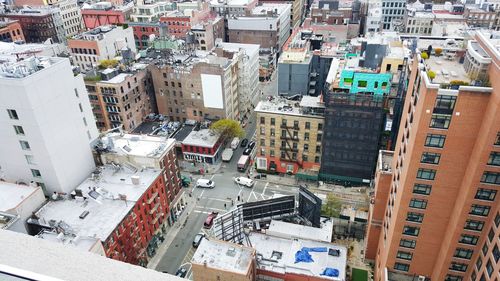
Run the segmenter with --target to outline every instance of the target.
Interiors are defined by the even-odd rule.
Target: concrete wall
[[[308,95],[309,87],[310,76],[311,66],[311,61],[309,58],[308,63],[293,63],[282,62],[278,63],[278,93],[281,94],[292,95],[299,94],[304,95]]]

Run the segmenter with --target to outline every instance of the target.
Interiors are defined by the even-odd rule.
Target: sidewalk
[[[147,268],[153,269],[157,268],[160,261],[177,235],[180,230],[182,225],[186,220],[189,214],[195,209],[197,201],[195,197],[191,197],[187,196],[186,199],[187,205],[178,218],[178,221],[171,226],[167,228],[167,233],[166,233],[164,242],[159,246],[154,257],[151,258],[147,266]],[[185,191],[189,192],[188,190]]]

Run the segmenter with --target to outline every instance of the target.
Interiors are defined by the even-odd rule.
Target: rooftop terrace
[[[132,172],[125,168],[117,165],[106,165],[99,169],[99,173],[94,173],[92,177],[80,184],[73,193],[76,195],[76,199],[70,199],[66,198],[54,201],[50,201],[39,210],[36,214],[39,219],[39,224],[47,226],[61,222],[68,227],[67,232],[81,237],[94,237],[104,242],[123,219],[128,214],[135,204],[154,181],[160,174],[160,171],[152,169],[145,169],[141,171]],[[81,197],[79,193],[77,190],[81,191]]]
[[[220,270],[234,272],[240,274],[246,274],[251,270],[250,266],[252,265],[255,255],[255,250],[252,248],[218,240],[212,239],[203,239],[192,258],[191,262],[197,264],[203,265],[206,263],[207,267]]]
[[[258,269],[283,274],[289,273],[310,276],[327,280],[345,280],[346,276],[347,256],[347,248],[329,243],[300,239],[286,239],[258,233],[251,232],[249,236],[252,247],[256,249],[257,254],[257,265]],[[309,252],[313,261],[309,262],[300,261],[296,263],[296,253],[305,247],[310,248],[325,248],[327,252]],[[337,277],[329,277],[322,275],[326,268],[336,269],[339,273]]]
[[[454,80],[460,80],[465,82],[470,83],[471,81],[464,68],[462,63],[460,63],[458,58],[454,57],[439,56],[439,57],[431,55],[429,59],[425,60],[427,66],[427,70],[430,70],[436,73],[436,75],[432,82],[438,84],[447,84]]]

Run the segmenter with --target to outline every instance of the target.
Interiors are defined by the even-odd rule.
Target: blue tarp
[[[320,274],[324,276],[334,277],[338,277],[339,275],[339,270],[338,270],[334,268],[330,268],[328,267],[324,269],[323,273]]]
[[[313,262],[312,256],[308,253],[311,252],[327,252],[327,248],[325,247],[321,247],[313,248],[303,247],[302,249],[296,252],[295,257],[295,263],[304,262]]]

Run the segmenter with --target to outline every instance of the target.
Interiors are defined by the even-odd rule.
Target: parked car
[[[205,236],[205,234],[203,233],[198,233],[195,237],[193,241],[193,247],[197,248],[198,247]]]
[[[186,277],[187,273],[187,269],[181,267],[181,268],[178,269],[175,275],[175,276],[182,277]]]
[[[251,148],[247,148],[243,151],[243,155],[250,155],[252,151],[252,149]]]
[[[254,182],[253,180],[246,177],[236,177],[235,180],[236,183],[240,185],[241,185],[252,188],[254,184]]]
[[[255,141],[251,141],[250,143],[249,141],[247,148],[253,149],[255,146]]]
[[[267,177],[267,175],[265,174],[258,174],[254,176],[254,179],[266,179]]]
[[[198,179],[196,183],[196,187],[203,188],[211,188],[211,189],[215,187],[215,183],[211,180],[207,179]]]
[[[247,140],[246,138],[242,140],[240,146],[242,147],[246,147],[249,141],[248,142],[248,138]]]
[[[218,216],[218,212],[212,212],[212,213],[208,215],[207,219],[205,220],[204,225],[203,227],[207,229],[209,229],[211,228],[213,224],[213,220]]]

